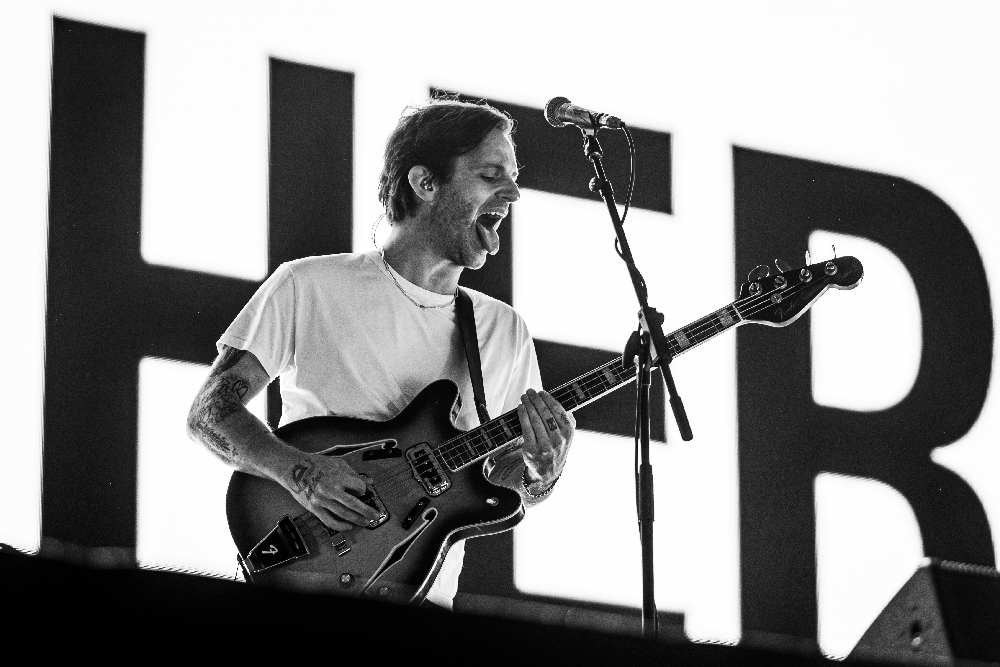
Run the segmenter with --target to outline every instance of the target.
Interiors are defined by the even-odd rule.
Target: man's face
[[[456,158],[451,181],[438,187],[439,191],[430,208],[430,230],[434,243],[444,258],[459,266],[476,269],[484,265],[487,254],[495,254],[499,248],[499,239],[496,230],[501,220],[508,215],[509,204],[519,198],[519,191],[515,183],[518,173],[513,146],[508,136],[497,129],[488,134],[476,149]]]

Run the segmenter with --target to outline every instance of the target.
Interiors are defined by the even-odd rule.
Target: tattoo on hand
[[[570,425],[569,416],[565,412],[562,416],[562,420],[565,425],[568,426]]]
[[[497,458],[494,466],[490,471],[489,478],[501,481],[507,481],[513,478],[520,471],[522,460],[520,456],[516,457],[509,457]]]
[[[558,428],[554,418],[548,417],[546,421],[549,431],[556,431]]]
[[[323,471],[316,471],[314,464],[299,463],[295,466],[291,473],[292,484],[294,491],[298,493],[305,493],[306,498],[311,499],[315,494],[315,488],[324,475]]]

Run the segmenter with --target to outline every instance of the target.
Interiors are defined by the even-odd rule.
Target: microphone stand
[[[635,430],[640,452],[640,462],[637,486],[637,498],[643,590],[642,621],[642,637],[651,639],[657,636],[658,622],[654,597],[653,556],[653,534],[654,504],[652,467],[649,460],[650,421],[649,398],[651,368],[659,367],[669,394],[669,401],[682,439],[689,442],[693,437],[682,401],[678,394],[669,367],[672,357],[662,329],[663,315],[648,305],[645,283],[635,264],[617,208],[612,186],[605,173],[602,160],[603,153],[596,136],[596,125],[590,128],[582,128],[585,155],[592,164],[595,176],[590,185],[592,191],[597,191],[605,202],[614,227],[623,258],[627,266],[639,306],[639,325],[626,344],[623,364],[637,364],[636,420]]]

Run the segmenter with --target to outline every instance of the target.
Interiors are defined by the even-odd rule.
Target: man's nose
[[[520,197],[519,188],[513,180],[508,180],[499,195],[507,202],[516,202]]]

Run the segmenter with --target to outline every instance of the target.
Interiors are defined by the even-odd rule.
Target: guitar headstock
[[[738,299],[734,303],[741,317],[748,322],[754,322],[771,326],[786,326],[799,318],[828,288],[853,289],[861,282],[863,275],[863,265],[855,257],[847,256],[816,263],[796,269],[789,269],[774,275],[767,275],[766,267],[757,267],[765,270],[751,272],[750,280],[740,286]],[[787,268],[788,264],[779,260],[775,264],[780,268]]]

